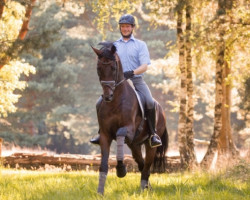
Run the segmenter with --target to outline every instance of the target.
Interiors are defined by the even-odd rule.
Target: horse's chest
[[[108,110],[104,112],[103,112],[99,115],[99,119],[100,125],[101,126],[109,127],[109,129],[120,128],[118,127],[125,125],[123,124],[127,124],[127,121],[131,120],[131,115],[129,110],[126,110],[113,108]]]
[[[110,109],[106,111],[105,111],[101,113],[100,113],[98,117],[100,122],[105,123],[103,124],[111,123],[113,124],[118,122],[120,117],[119,115],[121,114],[119,113],[114,109]]]

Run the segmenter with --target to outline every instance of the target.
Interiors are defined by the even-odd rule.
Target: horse
[[[162,145],[155,148],[151,148],[148,138],[149,138],[149,128],[145,118],[143,116],[143,112],[139,103],[136,93],[129,83],[124,77],[123,72],[122,65],[117,54],[115,45],[111,42],[98,43],[104,46],[100,49],[98,49],[91,46],[98,58],[97,65],[97,72],[103,92],[101,102],[97,111],[97,116],[99,125],[101,156],[101,162],[99,170],[99,182],[97,192],[103,195],[105,183],[108,172],[108,160],[110,152],[110,147],[113,140],[116,140],[117,144],[117,152],[116,157],[117,161],[116,172],[117,176],[121,178],[125,176],[127,172],[124,162],[124,143],[126,143],[131,150],[133,158],[137,164],[138,168],[141,173],[141,179],[140,186],[142,190],[147,189],[152,189],[149,180],[151,166],[153,166],[153,172],[165,172],[165,156],[168,146],[168,134],[166,124],[166,117],[162,108],[159,103],[155,100],[156,116],[156,132],[162,140]],[[142,153],[142,145],[145,145],[145,161],[142,154]]]

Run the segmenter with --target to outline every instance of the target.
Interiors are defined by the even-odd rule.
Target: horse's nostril
[[[113,95],[111,95],[106,97],[103,99],[107,102],[111,102],[113,99]]]
[[[109,101],[112,101],[113,99],[113,95],[109,97]]]

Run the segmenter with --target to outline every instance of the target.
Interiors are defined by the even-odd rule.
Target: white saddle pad
[[[144,119],[145,115],[145,113],[143,105],[141,99],[139,95],[135,89],[135,88],[132,81],[129,79],[127,80],[129,84],[133,89],[137,97],[139,104],[142,114],[142,119]]]

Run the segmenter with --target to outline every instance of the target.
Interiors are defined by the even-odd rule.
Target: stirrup
[[[160,137],[155,133],[151,135],[149,139],[149,144],[151,148],[154,148],[162,145],[162,143]],[[152,144],[151,141],[152,137],[155,137],[153,136],[158,137],[156,138],[160,141],[159,142],[158,144]]]

